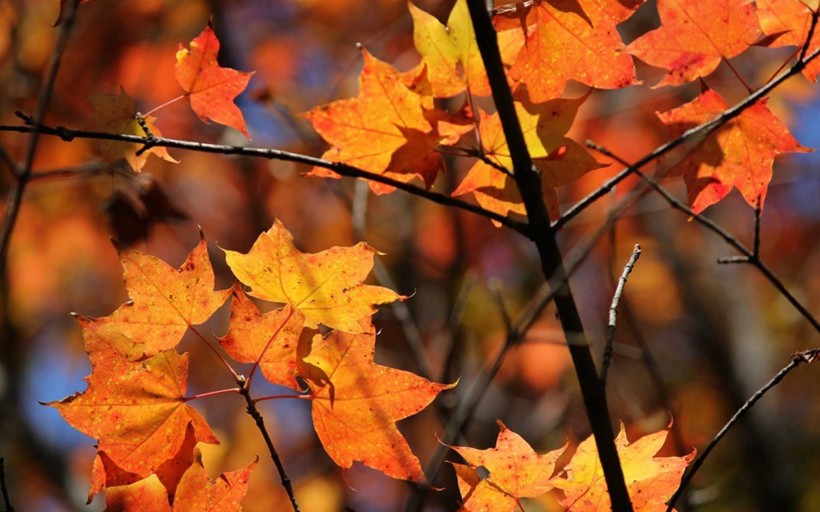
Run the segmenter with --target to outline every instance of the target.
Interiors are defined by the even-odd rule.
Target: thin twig
[[[302,154],[271,148],[224,145],[174,139],[162,137],[155,137],[153,147],[162,147],[189,150],[206,153],[244,156],[300,163],[324,168],[346,177],[359,178],[385,184],[442,205],[458,208],[493,220],[525,236],[529,236],[529,230],[526,223],[514,220],[476,205],[433,191],[339,162],[333,162]],[[109,133],[83,130],[74,130],[59,126],[53,127],[40,124],[33,126],[29,125],[23,126],[0,125],[0,132],[10,132],[27,133],[38,132],[45,135],[56,136],[68,142],[74,139],[87,139],[106,140],[146,144],[150,142],[148,138],[134,135]]]
[[[609,320],[607,330],[606,342],[603,356],[601,372],[601,383],[605,388],[608,371],[611,363],[614,338],[616,328],[617,308],[627,280],[641,254],[640,244],[636,244],[629,260],[625,266],[618,282],[609,310]]]
[[[759,197],[756,203],[754,211],[754,230],[753,253],[753,259],[758,260],[759,258],[761,238],[760,234],[761,218],[762,209],[761,202],[761,198]]]
[[[723,427],[695,461],[684,476],[678,489],[668,502],[667,512],[671,512],[677,500],[715,447],[738,420],[756,404],[770,389],[776,385],[795,368],[803,363],[810,364],[820,355],[820,347],[791,354],[791,362],[783,368],[765,385],[753,394],[751,398],[743,405]]]
[[[803,57],[786,71],[769,82],[737,104],[710,120],[686,131],[676,138],[658,147],[625,168],[594,191],[570,208],[558,219],[552,223],[553,229],[560,229],[596,201],[613,190],[615,186],[633,173],[663,155],[691,140],[698,138],[704,138],[738,116],[768,94],[783,82],[792,76],[801,72],[808,63],[820,56],[820,48],[805,56],[808,45],[808,40],[802,53]],[[817,20],[816,13],[813,17],[810,33],[813,33]]]
[[[249,381],[245,380],[243,376],[239,376],[236,381],[240,388],[240,393],[245,399],[247,406],[247,412],[254,420],[258,429],[263,437],[270,454],[279,474],[281,482],[287,493],[294,512],[299,512],[299,507],[294,493],[292,484],[287,474],[271,438],[265,426],[263,418],[250,394]]]
[[[14,512],[14,508],[11,504],[11,502],[7,487],[5,475],[4,458],[0,457],[0,490],[2,494],[5,506],[4,512]]]
[[[0,230],[0,275],[6,272],[8,247],[12,232],[16,223],[25,190],[31,175],[34,160],[39,142],[40,130],[34,129],[30,131],[31,136],[23,165],[18,170],[17,181],[8,193],[2,226]],[[34,115],[31,118],[34,125],[39,126],[42,122],[51,100],[54,87],[71,30],[74,24],[75,15],[79,0],[72,0],[68,3],[55,46],[51,53],[47,73],[40,89]]]
[[[662,196],[670,206],[686,214],[694,220],[719,236],[729,245],[733,247],[742,254],[741,258],[756,268],[767,278],[783,297],[791,303],[805,319],[809,321],[816,331],[820,332],[820,323],[811,313],[788,289],[763,261],[758,258],[754,258],[754,253],[745,246],[735,237],[715,222],[699,213],[694,212],[691,208],[678,200],[655,180],[646,175],[625,160],[614,154],[610,150],[591,141],[587,141],[588,146],[617,161],[633,171],[637,175],[648,185]],[[724,262],[730,261],[723,257],[720,261]]]

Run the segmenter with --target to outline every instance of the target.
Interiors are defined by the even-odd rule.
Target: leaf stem
[[[233,393],[241,393],[241,389],[237,387],[228,388],[219,390],[202,393],[193,395],[188,397],[183,397],[185,402],[201,399],[224,394]]]
[[[189,327],[202,342],[208,347],[227,370],[231,373],[232,377],[236,380],[240,377],[230,364],[222,355],[211,343],[211,342],[200,333],[199,330],[194,327],[189,325]]]
[[[281,394],[279,395],[270,395],[261,397],[254,399],[254,403],[258,403],[263,401],[283,399],[310,399],[309,395],[291,394]]]
[[[146,113],[140,115],[143,117],[147,117],[154,114],[158,111],[179,101],[183,99],[188,96],[188,93],[185,93],[163,103],[149,111]]]

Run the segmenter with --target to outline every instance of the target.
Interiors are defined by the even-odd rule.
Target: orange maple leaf
[[[104,350],[101,341],[91,335],[86,344],[92,366],[92,374],[86,378],[88,386],[85,391],[45,405],[52,406],[76,429],[98,440],[98,448],[121,470],[145,477],[155,472],[168,461],[177,458],[181,448],[186,443],[188,425],[193,426],[196,441],[217,444],[218,440],[200,414],[185,403],[184,396],[188,372],[188,356],[169,350],[138,362],[131,362],[111,350]]]
[[[223,473],[215,480],[211,479],[205,471],[199,450],[195,451],[193,462],[184,473],[180,482],[177,494],[173,498],[173,508],[169,503],[169,497],[164,488],[155,475],[130,485],[111,488],[106,491],[106,510],[110,512],[141,512],[145,511],[158,512],[206,512],[210,511],[229,512],[237,512],[242,510],[241,502],[247,493],[250,474],[257,462],[252,463],[244,469]]]
[[[375,335],[334,332],[325,338],[320,335],[314,337],[303,363],[306,367],[301,373],[311,386],[312,416],[317,434],[328,454],[336,464],[344,468],[351,468],[353,461],[358,461],[391,477],[419,482],[423,482],[425,478],[418,459],[412,452],[406,440],[396,427],[395,422],[417,413],[427,406],[440,392],[455,386],[435,383],[412,373],[379,365],[374,362]]]
[[[529,151],[534,162],[541,172],[542,186],[552,218],[559,216],[556,188],[568,184],[589,171],[604,166],[592,157],[585,149],[564,135],[570,128],[580,105],[587,99],[586,95],[575,99],[557,99],[534,105],[526,101],[515,103],[516,110]],[[511,212],[523,215],[525,210],[513,178],[484,161],[479,160],[472,167],[452,195],[457,196],[472,192],[477,201],[486,209],[504,215]],[[512,170],[512,161],[498,114],[489,115],[479,109],[480,122],[478,128],[483,154],[497,165],[508,170]]]
[[[220,44],[209,23],[200,35],[191,41],[187,50],[181,43],[176,54],[176,78],[180,85],[186,92],[193,110],[203,121],[210,120],[236,129],[249,139],[251,138],[247,130],[245,120],[240,110],[233,101],[246,87],[254,72],[243,72],[219,66],[217,59]]]
[[[677,488],[685,468],[695,456],[695,452],[681,457],[653,457],[663,445],[668,434],[668,430],[663,430],[643,437],[630,444],[627,439],[623,424],[615,441],[628,490],[635,512],[664,512],[667,508],[666,501],[670,498]],[[566,475],[551,479],[553,485],[564,492],[565,498],[560,504],[576,512],[609,512],[611,508],[607,488],[594,439],[590,437],[581,443],[569,464],[565,467]]]
[[[261,299],[285,304],[304,315],[306,327],[316,328],[319,323],[332,328],[351,333],[372,332],[371,316],[376,310],[375,305],[384,304],[405,298],[386,288],[362,284],[373,266],[373,255],[378,252],[363,242],[351,247],[337,247],[315,254],[305,254],[294,247],[292,236],[277,219],[270,230],[260,235],[247,255],[225,249],[227,263],[237,278],[251,289],[248,294]]]
[[[761,100],[708,136],[659,159],[660,169],[670,169],[670,175],[683,175],[687,187],[689,204],[696,213],[722,200],[735,186],[750,206],[763,206],[771,177],[774,158],[781,153],[812,151],[798,144],[785,125],[766,107],[766,100]],[[728,105],[719,94],[711,90],[706,90],[694,100],[670,111],[658,114],[662,122],[668,126],[673,137],[677,137],[688,129],[714,118],[727,109]]]
[[[552,489],[551,478],[554,472],[557,459],[561,456],[566,447],[541,455],[537,454],[527,442],[517,434],[506,427],[501,421],[497,421],[500,429],[495,448],[481,450],[468,447],[451,447],[464,458],[468,465],[453,464],[457,474],[459,487],[463,500],[462,510],[466,512],[478,512],[482,511],[505,512],[514,511],[519,504],[519,498],[535,498]]]
[[[768,46],[772,47],[795,46],[802,47],[805,43],[811,23],[812,12],[806,3],[800,0],[757,0],[758,16],[763,33],[768,36],[777,36]],[[820,73],[820,59],[815,59],[807,65],[803,72],[804,76],[814,82]],[[820,48],[820,30],[815,30],[807,52],[808,55]]]
[[[92,466],[91,481],[87,502],[89,505],[94,496],[107,488],[132,484],[142,480],[144,476],[124,470],[120,467],[103,451],[98,451]],[[193,461],[193,455],[197,440],[193,424],[189,424],[186,430],[185,440],[180,447],[178,452],[159,466],[154,473],[165,488],[168,496],[173,497],[179,482],[185,472]]]
[[[208,256],[206,243],[202,234],[198,246],[192,250],[178,271],[158,258],[130,249],[120,253],[125,285],[131,299],[109,316],[97,319],[84,318],[85,329],[104,331],[111,342],[113,350],[134,360],[153,355],[175,346],[189,327],[203,323],[223,304],[231,293],[230,289],[214,291],[214,273]]]
[[[134,135],[141,137],[147,136],[137,119],[137,112],[135,103],[122,88],[119,95],[108,94],[92,95],[87,98],[95,112],[88,124],[88,130],[117,134]],[[139,143],[135,143],[111,141],[98,141],[100,151],[106,159],[113,160],[124,157],[134,171],[140,172],[146,163],[149,155],[153,154],[169,162],[178,163],[178,161],[171,157],[164,147],[152,147],[138,156],[137,152],[144,146]],[[152,116],[146,116],[143,121],[155,137],[163,136],[155,125],[156,118]]]
[[[430,100],[407,87],[401,76],[392,66],[375,58],[362,48],[364,64],[359,80],[359,95],[355,98],[339,100],[313,109],[302,115],[312,123],[315,130],[332,146],[322,157],[327,160],[345,163],[376,174],[381,174],[402,182],[408,182],[417,177],[421,177],[427,188],[431,186],[443,164],[440,155],[436,150],[441,137],[424,114]],[[394,187],[370,181],[369,185],[373,191],[380,194],[392,192]],[[317,167],[310,174],[325,177],[339,177],[334,173]]]
[[[281,309],[262,314],[238,286],[233,290],[233,300],[231,306],[231,320],[228,334],[218,340],[230,357],[240,362],[253,363],[259,360],[262,373],[269,382],[289,387],[297,390],[301,388],[295,380],[299,373],[297,362],[297,347],[303,328],[304,317],[299,311],[295,311],[288,305]]]
[[[658,9],[661,22],[660,28],[648,32],[629,45],[628,51],[648,64],[666,69],[668,73],[656,87],[681,84],[711,74],[722,61],[740,54],[759,39],[761,35],[754,4],[747,0],[717,0],[706,2],[685,2],[678,0],[658,0]]]
[[[615,1],[585,2],[583,6],[576,0],[556,0],[548,2],[536,2],[522,24],[504,24],[527,33],[526,40],[510,70],[511,78],[525,85],[530,101],[537,103],[560,97],[568,80],[575,80],[597,88],[611,89],[623,87],[637,83],[633,61],[614,26],[627,17],[642,2],[636,1],[625,2]]]

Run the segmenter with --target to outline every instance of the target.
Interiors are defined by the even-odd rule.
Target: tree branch
[[[523,201],[529,221],[531,238],[538,249],[544,278],[548,280],[554,276],[561,284],[555,291],[555,302],[579,382],[587,415],[597,447],[613,510],[617,512],[627,512],[632,510],[631,504],[614,440],[604,389],[600,382],[577,308],[566,275],[562,256],[555,237],[555,232],[551,227],[541,187],[541,178],[531,159],[514,106],[513,97],[508,85],[498,46],[496,34],[489,15],[482,0],[468,0],[468,5],[478,45],[488,76],[494,100],[511,156],[515,181]]]
[[[7,487],[5,475],[4,458],[0,457],[0,492],[2,492],[3,500],[5,505],[4,512],[14,512],[14,508],[11,504],[11,502]]]
[[[245,156],[300,163],[324,168],[346,177],[359,178],[385,184],[442,205],[458,208],[493,220],[529,238],[529,231],[526,223],[517,221],[470,203],[442,194],[342,163],[328,161],[320,158],[273,148],[250,147],[215,144],[158,137],[150,138],[133,135],[119,134],[82,130],[74,130],[59,126],[53,127],[40,124],[24,126],[0,125],[0,132],[37,133],[59,137],[68,143],[75,138],[129,142],[158,147],[181,149],[215,154]],[[23,115],[24,120],[30,119]]]

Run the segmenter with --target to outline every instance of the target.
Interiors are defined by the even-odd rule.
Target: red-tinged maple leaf
[[[771,178],[774,158],[781,153],[811,151],[797,142],[785,126],[766,106],[766,100],[761,100],[696,144],[683,147],[659,159],[661,169],[668,169],[671,175],[682,175],[687,187],[689,204],[696,213],[722,200],[735,186],[750,206],[763,205]],[[668,126],[673,137],[677,137],[688,129],[714,118],[727,109],[728,105],[719,94],[711,90],[706,90],[694,100],[678,108],[658,114],[662,122]]]
[[[525,85],[531,102],[538,103],[560,97],[568,80],[575,80],[597,88],[609,89],[620,88],[637,83],[634,65],[615,27],[639,2],[624,3],[615,1],[580,3],[576,0],[557,0],[548,2],[537,2],[529,12],[523,26],[508,24],[511,30],[527,31],[526,41],[510,70],[511,78]]]
[[[301,388],[295,380],[298,375],[297,358],[297,347],[303,328],[304,316],[298,311],[294,311],[289,304],[281,309],[262,314],[238,285],[234,288],[229,331],[227,335],[219,339],[220,344],[231,357],[239,362],[252,363],[259,361],[262,373],[269,382],[298,390]]]
[[[372,332],[371,317],[376,310],[375,306],[406,298],[386,288],[362,284],[373,267],[373,256],[379,252],[362,242],[352,247],[335,247],[316,254],[305,254],[294,247],[292,236],[277,219],[270,230],[261,234],[247,255],[226,250],[226,261],[236,277],[244,284],[252,288],[248,293],[256,298],[285,304],[304,315],[306,327],[316,328],[319,323],[338,330],[354,333]]]
[[[98,449],[122,470],[144,477],[154,473],[168,461],[177,457],[186,441],[188,425],[193,426],[195,441],[218,444],[218,440],[200,414],[185,403],[184,396],[188,372],[188,356],[169,350],[139,362],[131,362],[111,350],[98,353],[87,343],[87,349],[92,365],[92,374],[86,378],[88,385],[86,391],[46,405],[56,408],[66,421],[76,429],[98,440]]]
[[[193,424],[189,424],[186,430],[185,439],[177,453],[158,467],[154,473],[165,488],[168,496],[173,497],[180,480],[193,461],[195,448],[197,440]],[[94,496],[105,489],[112,487],[128,485],[143,479],[144,475],[137,474],[121,469],[104,451],[98,451],[92,466],[91,481],[87,503],[90,504]]]
[[[250,139],[242,112],[233,101],[246,87],[254,72],[243,72],[219,66],[217,59],[220,44],[209,23],[202,33],[190,42],[189,48],[185,48],[181,43],[176,56],[176,78],[189,97],[191,106],[195,113],[204,121],[210,120],[236,129]]]
[[[455,386],[435,383],[411,373],[379,365],[374,362],[375,334],[349,334],[336,331],[324,338],[320,335],[314,336],[308,355],[302,359],[306,368],[301,372],[311,388],[312,416],[317,434],[329,456],[342,468],[350,468],[355,460],[394,478],[423,482],[425,478],[419,462],[405,439],[396,427],[395,422],[417,413],[427,406],[440,392]]]
[[[190,512],[238,512],[242,510],[241,502],[247,492],[250,474],[257,462],[252,463],[244,469],[221,474],[217,480],[210,479],[202,464],[201,453],[197,450],[192,464],[187,468],[179,484],[178,492],[173,498],[173,508],[169,503],[169,497],[164,488],[155,475],[130,485],[111,488],[106,491],[106,512]]]
[[[450,14],[446,28],[433,16],[418,8],[410,1],[409,6],[414,25],[414,42],[426,66],[428,80],[432,88],[433,95],[437,97],[447,97],[456,95],[468,88],[473,95],[488,96],[491,92],[483,61],[479,53],[471,20],[465,0],[457,0]],[[510,50],[510,44],[502,46],[509,52],[516,50]]]
[[[805,43],[811,23],[812,15],[811,9],[802,0],[757,0],[757,13],[763,33],[768,36],[778,36],[768,46],[772,47],[793,46],[802,47]],[[807,65],[803,72],[804,76],[810,80],[815,82],[820,71],[820,59],[815,59]],[[808,55],[820,48],[820,30],[815,30],[806,55]]]
[[[679,0],[658,0],[658,7],[661,26],[632,42],[628,47],[628,51],[648,64],[666,69],[668,73],[656,87],[682,84],[708,75],[714,71],[723,59],[727,59],[740,54],[759,39],[761,35],[754,4],[747,0],[718,0],[706,2],[686,2]]]
[[[425,115],[425,107],[430,101],[407,87],[399,73],[390,65],[375,58],[362,48],[364,64],[359,80],[359,95],[355,98],[340,100],[313,109],[303,114],[312,124],[314,128],[332,147],[322,155],[324,159],[348,164],[376,174],[381,174],[402,182],[408,182],[419,176],[429,189],[443,165],[440,154],[436,150],[440,137]],[[370,188],[378,194],[393,192],[393,187],[370,181]],[[325,177],[339,177],[329,171],[316,168],[310,174]]]
[[[481,450],[468,447],[451,447],[464,458],[468,465],[453,464],[457,474],[459,487],[463,500],[462,510],[466,512],[490,511],[495,512],[510,512],[518,508],[520,498],[535,498],[552,489],[551,478],[555,470],[556,461],[562,454],[566,447],[541,455],[537,454],[525,440],[498,421],[500,430],[495,448]]]
[[[95,112],[88,124],[88,130],[117,134],[134,135],[141,137],[147,136],[137,119],[137,112],[135,103],[122,88],[119,95],[105,94],[89,96],[88,100]],[[140,172],[146,163],[149,155],[153,154],[169,162],[178,163],[178,161],[171,157],[165,147],[152,147],[138,156],[137,153],[144,145],[137,143],[110,141],[100,141],[98,145],[103,156],[109,160],[115,160],[119,158],[125,158],[134,171]],[[148,128],[154,136],[161,137],[162,135],[155,125],[156,118],[152,116],[146,116],[144,120]]]
[[[558,99],[534,105],[528,102],[515,102],[516,110],[528,148],[535,164],[541,171],[543,191],[552,217],[558,217],[558,202],[555,188],[570,183],[588,171],[602,167],[584,148],[565,136],[572,124],[578,109],[588,96],[584,96],[574,99]],[[452,195],[457,196],[472,192],[477,201],[486,209],[504,215],[510,213],[525,214],[524,208],[513,178],[484,161],[479,160],[472,167]],[[489,115],[479,110],[480,123],[478,129],[484,155],[500,167],[511,170],[512,161],[498,114]]]
[[[664,512],[667,508],[666,502],[679,486],[682,475],[686,467],[695,456],[695,452],[679,457],[654,457],[663,445],[668,434],[668,429],[642,437],[630,444],[627,439],[623,424],[615,441],[628,490],[635,512]],[[553,485],[564,492],[565,498],[560,504],[575,512],[602,512],[611,510],[609,495],[597,451],[594,439],[590,437],[581,443],[569,464],[565,468],[567,476],[560,476],[552,479]]]
[[[57,19],[53,25],[55,27],[59,25],[63,22],[65,14],[66,9],[70,0],[60,0],[60,9],[59,14]],[[80,4],[88,2],[90,0],[80,0]]]
[[[113,350],[136,360],[176,346],[188,328],[205,322],[230,297],[231,289],[214,291],[214,274],[208,255],[206,241],[201,233],[200,242],[177,271],[159,258],[129,249],[120,254],[125,285],[131,299],[109,316],[97,319],[83,319],[84,329],[105,332]]]

